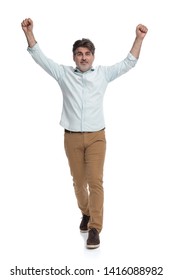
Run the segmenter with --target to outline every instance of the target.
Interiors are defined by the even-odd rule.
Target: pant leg
[[[90,216],[89,209],[88,188],[86,179],[85,168],[86,168],[85,161],[85,151],[83,138],[83,134],[81,133],[65,133],[64,138],[64,144],[65,150],[68,160],[72,177],[73,177],[73,184],[76,197],[79,208],[84,215]]]
[[[86,174],[87,182],[89,186],[89,209],[90,215],[89,228],[96,228],[99,232],[102,230],[103,224],[103,205],[104,201],[103,178],[103,174],[104,162],[105,158],[106,146],[105,131],[98,131],[100,132],[89,133],[84,135],[85,139],[85,149],[86,147],[85,154]]]

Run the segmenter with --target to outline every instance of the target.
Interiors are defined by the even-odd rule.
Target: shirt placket
[[[86,130],[85,127],[86,110],[86,78],[85,80],[86,73],[83,73],[82,76],[82,105],[81,120],[81,131],[84,132]]]

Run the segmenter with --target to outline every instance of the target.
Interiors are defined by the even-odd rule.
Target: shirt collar
[[[95,70],[93,67],[88,70],[85,72],[81,72],[79,68],[76,67],[74,70],[74,72],[82,73],[86,73],[91,71],[91,72]]]

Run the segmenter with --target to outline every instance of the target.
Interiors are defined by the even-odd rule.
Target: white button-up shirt
[[[76,69],[71,66],[60,65],[52,60],[46,57],[42,51],[37,43],[31,48],[28,47],[28,51],[32,56],[35,61],[49,74],[57,81],[61,89],[63,96],[63,105],[61,119],[59,124],[66,129],[72,131],[89,131],[91,132],[100,130],[105,127],[104,115],[103,110],[103,99],[108,83],[112,81],[129,70],[136,65],[137,60],[130,52],[124,60],[111,66],[98,66],[87,71],[83,72],[76,68]]]

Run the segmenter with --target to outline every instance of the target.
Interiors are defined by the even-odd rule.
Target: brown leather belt
[[[89,133],[98,132],[106,129],[104,128],[98,131],[70,131],[66,129],[64,130],[66,134],[67,133]]]

